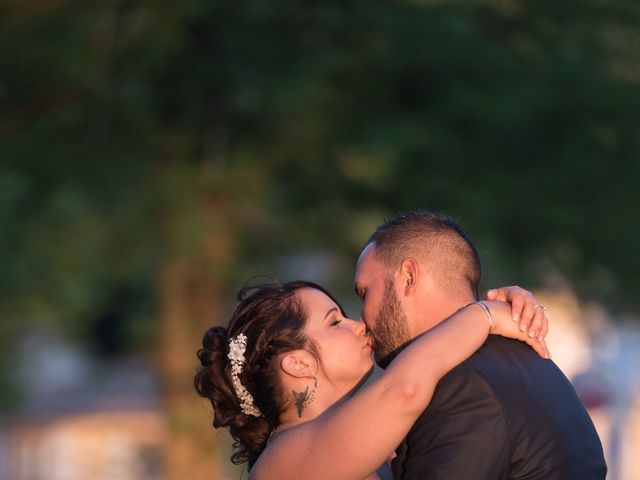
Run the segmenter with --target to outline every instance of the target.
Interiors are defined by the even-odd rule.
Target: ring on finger
[[[546,308],[542,305],[541,304],[537,304],[533,307],[535,308],[539,308],[544,312],[546,312]]]

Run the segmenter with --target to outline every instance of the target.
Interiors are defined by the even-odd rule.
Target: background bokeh
[[[611,479],[640,479],[640,286],[638,241],[640,220],[640,4],[634,0],[510,0],[282,1],[271,0],[97,1],[45,0],[36,2],[6,0],[0,5],[0,479],[21,480],[239,478],[243,471],[229,466],[227,434],[213,432],[210,407],[194,393],[195,350],[206,327],[226,323],[237,289],[253,275],[314,279],[334,290],[355,317],[360,313],[350,284],[359,249],[376,225],[398,210],[424,207],[457,217],[480,249],[485,269],[483,287],[518,283],[535,290],[550,308],[552,351],[591,411],[605,445]]]

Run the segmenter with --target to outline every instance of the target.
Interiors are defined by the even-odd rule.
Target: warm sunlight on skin
[[[431,400],[437,382],[450,370],[472,354],[485,340],[492,324],[495,334],[532,341],[511,318],[509,304],[501,302],[487,302],[488,315],[479,305],[468,305],[411,344],[399,354],[380,377],[355,391],[362,378],[367,376],[373,365],[371,344],[364,323],[346,318],[340,308],[329,296],[314,288],[303,288],[295,292],[306,319],[304,331],[311,343],[304,348],[284,353],[280,362],[285,393],[294,397],[295,405],[289,405],[280,416],[280,424],[271,435],[269,444],[252,469],[248,478],[258,480],[275,478],[340,479],[346,480],[368,478],[384,463]]]
[[[371,369],[373,365],[370,338],[366,334],[366,327],[363,322],[351,320],[343,315],[337,305],[323,293],[315,289],[304,288],[297,293],[308,315],[305,333],[318,347],[322,360],[319,370],[323,377],[338,389],[346,393],[356,385]]]
[[[359,258],[356,270],[356,277],[354,281],[354,288],[357,295],[362,300],[362,310],[361,317],[371,331],[375,333],[376,327],[375,322],[376,314],[380,309],[384,298],[385,280],[391,276],[387,269],[375,258],[374,245],[370,244],[364,250]]]

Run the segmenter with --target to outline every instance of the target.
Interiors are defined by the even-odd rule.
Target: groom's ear
[[[413,295],[417,290],[417,283],[419,279],[419,265],[416,259],[410,257],[404,259],[401,264],[400,273],[400,279],[402,287],[406,295]]]

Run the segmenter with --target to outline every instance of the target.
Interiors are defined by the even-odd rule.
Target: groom
[[[605,479],[606,467],[600,441],[588,415],[568,380],[552,361],[543,359],[523,343],[491,335],[477,353],[441,380],[428,407],[418,419],[398,449],[392,467],[394,479],[494,480],[499,479],[582,480]],[[359,258],[355,278],[355,289],[363,303],[362,316],[373,336],[376,361],[384,366],[412,339],[436,325],[460,308],[476,300],[481,271],[478,253],[468,237],[450,217],[426,211],[403,212],[380,226],[369,239]]]

